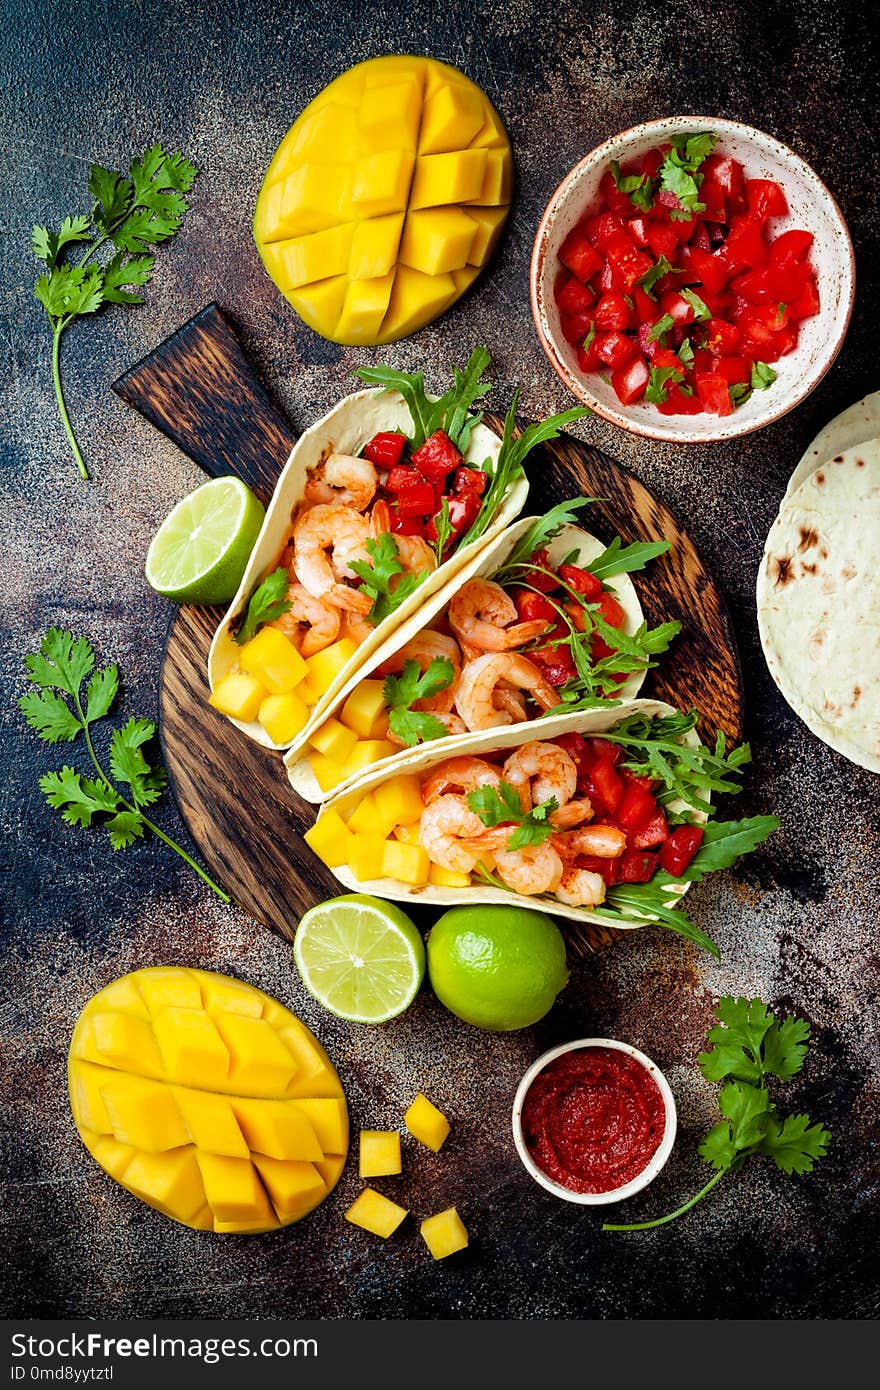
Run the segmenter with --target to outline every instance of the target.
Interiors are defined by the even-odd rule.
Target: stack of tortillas
[[[789,705],[819,738],[857,764],[880,773],[880,395],[877,391],[847,410],[822,430],[793,473],[778,516],[768,536],[757,582],[757,607],[760,637],[771,674]]]

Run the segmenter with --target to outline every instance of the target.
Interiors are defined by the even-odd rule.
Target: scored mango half
[[[348,1114],[341,1082],[323,1047],[295,1015],[262,991],[234,979],[203,970],[161,967],[141,969],[108,985],[89,1000],[76,1023],[70,1047],[68,1074],[71,1107],[80,1138],[102,1168],[135,1196],[180,1223],[198,1229],[241,1233],[273,1230],[299,1220],[325,1199],[340,1177],[348,1150]]]
[[[512,151],[503,123],[485,93],[460,71],[435,59],[413,56],[374,58],[351,68],[329,84],[305,109],[278,146],[258,196],[254,224],[256,244],[270,276],[304,321],[323,336],[340,343],[370,345],[390,342],[410,334],[446,310],[468,288],[493,253],[509,210],[512,187]]]

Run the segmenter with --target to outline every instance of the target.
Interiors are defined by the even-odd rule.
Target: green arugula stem
[[[674,1211],[654,1220],[640,1223],[626,1224],[603,1223],[602,1231],[637,1231],[651,1229],[662,1226],[681,1216],[696,1205],[732,1169],[728,1167],[715,1173],[708,1183],[683,1205]]]
[[[83,479],[89,480],[90,476],[83,456],[75,436],[67,409],[60,376],[60,350],[61,338],[68,322],[62,319],[56,322],[53,327],[52,366],[52,373],[58,409],[79,471]]]
[[[97,756],[90,734],[89,724],[78,694],[74,698],[78,713],[83,725],[86,744],[91,761],[101,780],[112,793],[117,796],[127,810],[139,817],[143,824],[183,859],[214,892],[225,903],[229,904],[231,900],[229,896],[185,850],[159,827],[149,819],[137,803],[131,803],[123,796],[105,772]]]

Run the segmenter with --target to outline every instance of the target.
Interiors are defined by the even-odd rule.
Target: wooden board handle
[[[280,471],[297,439],[292,427],[266,391],[246,355],[230,322],[216,304],[212,302],[113,383],[113,390],[168,437],[212,477],[235,473],[266,502],[273,492]]]

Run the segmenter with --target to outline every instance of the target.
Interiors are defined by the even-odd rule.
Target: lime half
[[[145,567],[146,580],[157,593],[181,603],[210,604],[228,603],[236,593],[265,516],[263,505],[243,482],[233,477],[221,477],[206,482],[179,502],[160,526],[149,547]]]
[[[308,910],[302,917],[294,940],[294,959],[307,989],[327,1010],[351,1022],[380,1023],[398,1016],[414,1001],[425,972],[425,951],[421,936],[411,919],[395,905],[363,894],[351,894],[331,899]]]

